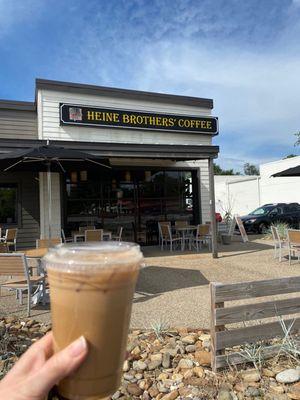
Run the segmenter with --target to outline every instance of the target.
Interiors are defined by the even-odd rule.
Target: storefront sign
[[[104,127],[112,127],[136,129],[164,130],[169,131],[204,133],[214,135],[218,134],[218,119],[214,117],[191,116],[155,113],[104,108],[90,107],[60,103],[60,121],[61,125],[91,126]]]

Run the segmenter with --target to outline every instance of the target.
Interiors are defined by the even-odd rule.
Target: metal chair
[[[103,239],[103,229],[95,229],[91,230],[85,230],[85,240],[86,242],[91,241],[102,241]]]
[[[271,230],[272,236],[274,243],[274,258],[277,258],[277,255],[280,262],[282,261],[282,249],[284,248],[288,250],[289,247],[288,242],[285,241],[281,239],[278,229],[273,225],[270,226]],[[278,251],[278,256],[277,253],[277,249]]]
[[[118,228],[117,235],[112,235],[112,240],[119,241],[121,241],[122,237],[123,230],[123,226],[119,226]]]
[[[62,243],[62,239],[60,238],[53,238],[49,239],[37,239],[36,242],[36,248],[43,248],[54,247],[54,246]]]
[[[30,276],[29,271],[27,260],[25,255],[21,253],[0,253],[0,276],[8,276],[12,277],[6,281],[0,283],[0,289],[15,290],[18,298],[21,305],[23,304],[23,292],[27,291],[28,295],[27,304],[27,311],[28,317],[30,316],[32,296],[33,289],[37,289],[33,294],[36,294],[41,286],[43,302],[45,298],[45,276]],[[15,279],[12,278],[13,276],[18,277]]]
[[[61,234],[63,243],[69,243],[74,241],[73,238],[74,237],[66,237],[65,234],[64,229],[61,229]]]
[[[210,232],[210,225],[206,224],[198,224],[197,227],[196,235],[195,236],[191,236],[190,240],[191,240],[190,244],[190,248],[193,243],[197,245],[196,246],[197,251],[201,250],[202,244],[207,244],[210,251],[211,249],[211,240],[212,240]]]
[[[158,223],[160,239],[161,246],[161,250],[165,249],[164,248],[164,244],[166,244],[166,246],[169,242],[170,250],[171,251],[173,251],[173,243],[176,244],[178,244],[179,243],[182,249],[182,238],[176,235],[173,236],[172,233],[170,224],[162,224]]]
[[[5,236],[0,238],[0,242],[5,243],[9,251],[9,247],[11,246],[14,246],[14,251],[16,251],[16,247],[17,239],[18,228],[7,228],[6,231]]]
[[[300,258],[300,230],[290,229],[288,229],[287,232],[288,247],[289,257],[289,265],[291,265],[291,258],[293,254],[294,256],[297,254],[298,254],[298,262]]]

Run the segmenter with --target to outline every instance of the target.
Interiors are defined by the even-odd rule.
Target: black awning
[[[270,176],[275,177],[287,177],[300,176],[300,165],[298,165],[298,166],[287,169],[272,175]]]
[[[69,150],[75,150],[94,154],[95,159],[101,157],[107,159],[112,157],[125,158],[163,159],[171,159],[177,161],[200,160],[200,159],[217,158],[219,151],[219,146],[211,145],[195,145],[151,144],[129,143],[86,142],[63,141],[51,141],[51,146],[60,146]],[[25,140],[15,139],[0,139],[0,151],[3,152],[29,148],[46,145],[46,140],[30,139]]]

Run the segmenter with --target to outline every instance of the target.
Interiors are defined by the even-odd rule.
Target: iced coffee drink
[[[53,331],[55,343],[55,352],[60,350],[82,335],[87,339],[89,347],[88,357],[72,376],[61,381],[58,388],[60,394],[65,398],[71,400],[90,400],[105,398],[115,392],[120,384],[123,363],[125,354],[133,294],[137,278],[142,261],[142,254],[138,245],[122,242],[107,242],[61,245],[51,250],[44,258],[44,264],[47,270],[50,286],[51,310]]]

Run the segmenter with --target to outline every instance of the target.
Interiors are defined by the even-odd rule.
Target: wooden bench
[[[239,305],[233,305],[225,306],[225,302],[257,298],[261,297],[283,295],[300,292],[300,276],[286,278],[259,281],[236,283],[231,284],[215,283],[210,283],[211,303],[211,327],[212,349],[212,367],[214,371],[221,368],[231,365],[244,363],[246,360],[245,354],[241,352],[231,352],[225,355],[225,349],[235,346],[248,344],[285,335],[278,317],[300,314],[300,297],[295,297],[285,298],[277,300],[271,299]],[[296,331],[300,329],[300,320],[299,315],[297,315],[292,318],[283,319],[287,328],[292,327],[291,331]],[[264,348],[264,357],[269,357],[278,352],[278,346],[270,346]],[[226,328],[228,324],[246,323],[250,321],[256,321],[256,323],[242,327],[242,326]],[[261,322],[262,319],[276,317],[276,322],[268,321]]]

